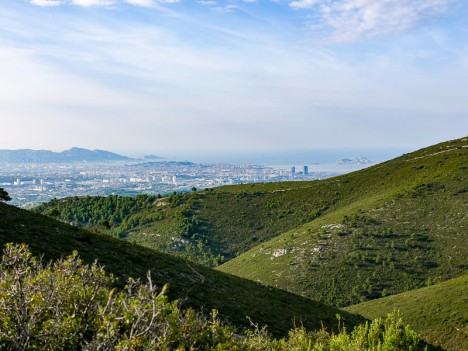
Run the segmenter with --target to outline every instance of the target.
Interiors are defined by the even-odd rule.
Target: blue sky
[[[131,154],[143,152],[182,154],[196,153],[270,151],[292,149],[364,147],[412,149],[466,135],[468,130],[468,6],[467,0],[249,0],[216,1],[138,0],[0,0],[0,109],[2,133],[0,149],[25,148],[61,150],[74,146],[105,149]]]

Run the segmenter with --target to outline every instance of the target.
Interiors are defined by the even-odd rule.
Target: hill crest
[[[0,162],[17,163],[60,163],[83,162],[123,161],[131,159],[129,158],[109,151],[101,150],[90,150],[83,148],[73,147],[68,150],[65,150],[61,152],[56,152],[48,150],[16,149],[18,150],[0,150]]]

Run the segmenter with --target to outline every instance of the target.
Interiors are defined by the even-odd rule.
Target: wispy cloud
[[[41,0],[4,2],[0,1],[0,111],[2,126],[9,131],[1,143],[10,147],[65,148],[76,145],[113,149],[144,149],[148,147],[185,150],[191,148],[213,149],[267,147],[359,145],[373,138],[373,145],[392,145],[430,136],[439,138],[444,127],[448,138],[466,127],[468,108],[465,85],[468,78],[468,29],[465,12],[457,13],[450,9],[451,21],[429,21],[417,31],[387,36],[383,41],[362,39],[401,32],[445,12],[449,0],[379,0],[291,1],[258,1],[253,5],[241,0],[219,1],[208,0],[182,1],[176,6],[169,5],[173,0]],[[302,30],[305,22],[314,22],[310,29],[335,42],[331,45],[309,41]],[[218,13],[214,7],[231,6]],[[60,6],[45,10],[37,6]]]
[[[199,0],[196,2],[202,5],[208,5],[206,6],[216,5],[217,3],[216,1],[210,0]]]
[[[58,6],[63,4],[64,3],[60,0],[30,0],[31,4],[44,7],[51,6]]]
[[[152,0],[126,0],[126,3],[133,5],[145,7],[150,7],[154,6],[155,2]]]
[[[404,31],[416,25],[427,18],[444,13],[447,9],[451,0],[414,0],[410,1],[404,0],[327,0],[323,1],[315,0],[297,0],[289,3],[292,8],[303,10],[308,9],[318,15],[318,19],[308,27],[313,31],[317,31],[331,40],[337,42],[351,42]]]
[[[290,4],[291,7],[296,8],[302,9],[307,8],[311,8],[320,2],[320,0],[299,0],[295,1],[292,1]]]
[[[181,0],[30,0],[31,4],[44,7],[51,6],[58,6],[67,4],[71,4],[79,6],[87,7],[100,6],[108,6],[113,5],[119,3],[124,3],[137,6],[146,7],[152,7],[157,3],[168,4],[177,3]]]
[[[306,28],[318,41],[339,42],[355,42],[403,32],[429,19],[445,13],[456,0],[327,0],[290,0],[282,4],[304,14],[294,25],[298,28]],[[30,0],[31,4],[44,7],[49,7],[63,5],[72,5],[86,7],[107,7],[112,8],[118,5],[130,5],[142,7],[163,7],[159,5],[181,3],[181,0]],[[272,4],[266,5],[256,0],[242,0],[221,2],[213,0],[196,0],[195,4],[202,7],[207,5],[216,12],[225,13],[232,13],[248,7],[267,6],[272,6]],[[181,7],[191,8],[192,4],[185,2]],[[279,6],[280,2],[270,0]]]
[[[117,1],[113,0],[73,0],[71,1],[74,5],[85,6],[83,7],[94,6],[108,6],[113,4]]]

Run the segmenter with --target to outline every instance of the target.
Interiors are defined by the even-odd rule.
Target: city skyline
[[[465,84],[468,78],[468,6],[462,1],[440,0],[383,0],[378,2],[367,0],[230,1],[74,0],[17,0],[0,3],[0,109],[3,134],[0,149],[45,149],[60,151],[75,146],[113,151],[131,156],[146,152],[164,155],[180,154],[187,150],[198,154],[218,152],[273,152],[277,150],[335,148],[397,148],[411,150],[467,135],[468,106]]]

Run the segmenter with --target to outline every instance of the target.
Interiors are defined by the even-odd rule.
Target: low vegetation
[[[318,321],[323,320],[326,328],[333,328],[335,311],[322,304],[344,307],[424,287],[438,287],[439,283],[468,274],[468,240],[466,208],[468,201],[468,137],[428,147],[360,171],[320,181],[237,185],[161,197],[122,197],[96,198],[88,197],[57,200],[40,206],[36,211],[104,235],[85,233],[48,218],[49,226],[62,233],[59,239],[53,230],[42,231],[51,240],[41,244],[40,236],[29,231],[34,229],[34,221],[47,221],[44,217],[33,213],[17,215],[30,221],[25,228],[17,228],[23,222],[12,219],[2,228],[0,215],[0,233],[8,231],[8,238],[28,232],[26,241],[40,252],[54,252],[54,257],[68,248],[78,248],[88,262],[98,257],[123,282],[126,275],[144,278],[146,270],[162,267],[153,277],[159,284],[174,280],[176,294],[172,298],[187,296],[188,306],[216,308],[235,325],[245,325],[244,316],[249,314],[258,325],[269,324],[272,334],[282,335],[291,328],[292,316],[303,323],[308,330],[320,328]],[[466,341],[459,338],[459,330],[442,328],[436,312],[447,322],[463,308],[460,302],[448,315],[442,310],[413,310],[400,306],[415,329],[427,322],[428,327],[417,329],[427,340],[454,350],[467,348]],[[237,279],[229,275],[216,275],[212,270],[145,249],[135,243],[170,253],[252,281]],[[350,328],[359,322],[354,314],[345,317]],[[259,306],[258,301],[268,303],[269,309]],[[466,326],[466,317],[460,317],[459,323]],[[64,240],[67,245],[57,245],[56,240]],[[288,294],[275,288],[284,289],[297,295]],[[125,240],[112,240],[111,235]]]
[[[405,321],[409,324],[411,328],[418,332],[426,342],[439,346],[447,350],[468,350],[468,274],[460,277],[427,287],[347,307],[347,311],[361,314],[367,318],[372,319],[385,316],[396,308],[400,311]]]
[[[223,324],[217,317],[217,312],[213,310],[209,319],[191,309],[181,310],[177,301],[171,301],[164,295],[165,287],[160,291],[153,283],[149,274],[145,284],[129,278],[123,291],[114,287],[114,278],[106,273],[98,264],[84,265],[75,252],[70,256],[46,265],[31,255],[26,245],[7,244],[0,265],[0,345],[2,350],[207,350],[393,350],[416,350],[422,346],[416,333],[404,325],[399,315],[395,314],[357,327],[350,334],[346,333],[339,316],[340,332],[332,335],[323,329],[315,332],[308,332],[303,328],[292,329],[286,337],[280,340],[272,339],[264,330],[248,330],[241,332]]]
[[[319,329],[322,325],[328,330],[336,330],[336,313],[341,314],[351,328],[363,322],[362,318],[343,311],[282,290],[265,286],[255,282],[225,274],[179,258],[105,235],[101,235],[71,226],[45,216],[0,203],[0,246],[10,242],[28,244],[34,255],[43,255],[45,260],[58,259],[77,249],[84,261],[90,264],[96,260],[105,266],[107,271],[113,274],[116,280],[116,286],[123,287],[128,277],[145,280],[149,269],[152,273],[152,280],[158,287],[170,283],[167,295],[171,300],[179,299],[183,306],[208,311],[215,309],[219,310],[220,318],[235,326],[246,326],[251,324],[245,316],[250,316],[252,322],[262,326],[267,325],[270,333],[277,336],[285,335],[295,324],[302,325],[309,330]]]

